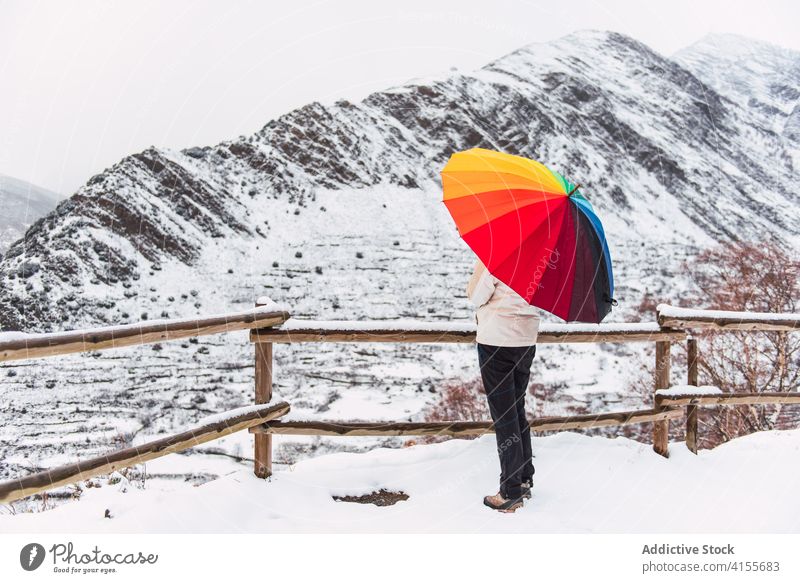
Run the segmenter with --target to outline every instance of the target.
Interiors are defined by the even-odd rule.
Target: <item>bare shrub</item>
[[[656,312],[656,308],[659,302],[657,297],[648,290],[645,290],[639,305],[637,308],[638,313],[643,317],[651,317]]]
[[[470,380],[449,382],[440,390],[438,400],[423,412],[424,422],[465,421],[490,421],[491,417],[486,396],[480,376]],[[550,385],[533,382],[528,385],[526,402],[527,416],[530,421],[539,416],[553,415],[551,410],[554,406],[561,412],[565,411],[574,414],[586,412],[586,406],[572,398],[564,397],[565,384],[561,383]],[[446,436],[423,436],[418,439],[405,441],[404,446],[413,445],[417,443],[432,443],[446,440]],[[464,436],[463,439],[473,439],[478,436]]]
[[[477,377],[473,379],[464,381],[453,381],[444,385],[438,395],[438,400],[426,409],[423,413],[424,422],[461,421],[480,421],[490,419],[490,416],[481,378]],[[417,443],[433,443],[445,440],[446,436],[421,436],[417,439],[406,441],[405,445],[413,445]],[[478,436],[465,436],[464,439],[472,439]]]
[[[706,250],[685,265],[696,288],[689,299],[693,305],[722,310],[768,312],[797,312],[800,295],[800,262],[775,243],[738,242]],[[697,332],[699,383],[719,386],[723,391],[740,392],[782,392],[797,391],[800,380],[800,334],[784,332],[749,332],[704,330]],[[701,408],[699,421],[702,428],[698,436],[699,446],[710,447],[755,431],[796,427],[800,418],[798,407],[791,405],[739,405],[714,408]]]
[[[439,401],[430,408],[425,416],[426,420],[432,422],[452,420],[469,421],[477,421],[489,419],[489,411],[481,379],[479,377],[471,380],[452,382],[445,385],[439,395]]]

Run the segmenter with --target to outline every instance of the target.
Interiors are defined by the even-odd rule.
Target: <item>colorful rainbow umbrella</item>
[[[513,289],[529,303],[568,321],[600,323],[615,304],[611,260],[602,225],[592,206],[579,190],[579,186],[535,160],[479,148],[453,154],[442,172],[443,200],[454,220],[460,235],[492,274]]]

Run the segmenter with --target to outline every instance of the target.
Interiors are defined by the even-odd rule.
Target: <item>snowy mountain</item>
[[[763,125],[793,142],[795,146],[800,145],[800,91],[800,53],[763,42],[731,34],[713,34],[676,53],[673,58],[720,94],[734,101],[758,117]]]
[[[56,329],[82,322],[119,321],[127,297],[169,265],[194,267],[194,274],[185,284],[206,282],[210,275],[197,268],[218,255],[217,246],[257,261],[256,247],[274,248],[282,235],[296,231],[281,215],[303,212],[302,225],[321,210],[315,202],[322,192],[357,190],[367,199],[376,191],[394,190],[400,206],[390,217],[361,213],[370,222],[392,230],[396,212],[407,214],[437,196],[437,176],[452,151],[480,145],[545,160],[568,176],[578,176],[620,243],[634,240],[656,248],[665,241],[706,243],[723,238],[776,236],[796,241],[800,230],[790,145],[762,123],[763,114],[730,102],[682,67],[633,40],[615,33],[580,33],[546,45],[530,45],[469,75],[458,74],[375,93],[361,103],[311,104],[271,122],[256,134],[210,147],[173,152],[151,148],[127,158],[87,182],[70,200],[27,233],[25,243],[12,246],[0,267],[2,329]],[[45,300],[75,287],[118,304],[116,310],[89,300],[60,306]],[[220,280],[241,282],[242,258],[229,264],[235,276]],[[625,261],[616,261],[622,284],[628,280]],[[337,210],[334,204],[327,216],[333,234]],[[414,311],[420,298],[414,297],[403,306]],[[270,283],[257,277],[251,285]]]
[[[20,238],[28,228],[38,219],[53,210],[58,203],[62,199],[61,195],[21,180],[6,176],[0,174],[0,257],[12,243]]]
[[[294,316],[327,319],[415,318],[433,320],[470,320],[472,312],[463,292],[472,260],[442,203],[438,174],[453,151],[479,146],[540,159],[580,183],[606,225],[621,305],[611,319],[633,319],[645,289],[662,301],[678,300],[687,288],[679,263],[701,247],[734,238],[775,239],[800,250],[800,199],[794,187],[798,149],[762,106],[749,102],[747,81],[715,86],[722,73],[692,73],[694,66],[717,71],[709,58],[670,59],[619,33],[580,32],[550,43],[529,45],[468,74],[454,73],[377,92],[358,103],[310,104],[269,122],[257,133],[213,146],[175,151],[151,148],[126,158],[90,180],[58,208],[30,228],[0,262],[0,330],[41,331],[224,311],[252,304],[262,294],[293,307]],[[29,469],[178,427],[189,419],[252,402],[252,348],[242,334],[2,367],[0,394],[13,395],[0,411],[0,474]],[[293,418],[362,419],[413,419],[432,400],[442,381],[476,375],[473,346],[293,345],[276,348],[276,397],[291,402]],[[546,412],[557,415],[577,400],[598,410],[610,403],[641,407],[642,394],[626,394],[627,381],[644,371],[642,346],[547,347],[537,358],[539,380],[566,387]],[[332,441],[281,438],[277,460],[292,460]],[[336,447],[366,448],[376,442],[335,438]],[[35,441],[44,452],[36,461],[21,446]],[[792,112],[789,91],[780,107]],[[785,62],[776,56],[774,68],[783,72]],[[564,371],[567,357],[580,365]],[[768,51],[759,66],[770,68]]]

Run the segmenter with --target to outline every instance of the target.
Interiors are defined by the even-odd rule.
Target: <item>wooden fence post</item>
[[[272,394],[273,366],[273,343],[255,342],[255,404],[262,404],[267,403],[271,400]],[[272,473],[272,435],[266,434],[254,434],[254,474],[261,478],[268,478]]]
[[[656,341],[656,347],[655,370],[655,390],[668,388],[670,377],[670,341]],[[653,450],[667,458],[668,456],[669,419],[653,422]],[[653,408],[660,408],[656,403]]]
[[[686,409],[686,445],[689,450],[696,454],[697,450],[698,409],[698,405],[688,405]],[[688,364],[688,380],[687,384],[693,386],[698,386],[697,340],[691,336],[687,340]]]

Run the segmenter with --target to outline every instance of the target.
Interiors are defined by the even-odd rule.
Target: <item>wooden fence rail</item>
[[[461,437],[474,436],[495,432],[492,421],[401,422],[329,422],[307,421],[275,421],[254,426],[248,431],[257,434],[348,436],[392,436],[415,435]],[[540,417],[530,422],[531,430],[535,432],[560,431],[581,428],[590,428],[627,425],[680,418],[684,417],[682,409],[665,407],[658,410],[654,409],[554,417]]]
[[[454,324],[432,323],[413,320],[369,321],[316,321],[291,318],[279,327],[264,329],[253,329],[250,334],[250,341],[256,343],[346,342],[443,343],[475,343],[476,329],[474,324],[468,323]],[[653,323],[586,324],[561,324],[541,323],[536,343],[543,344],[566,343],[626,342],[682,341],[688,336],[685,331],[666,328]]]
[[[246,311],[188,319],[145,321],[133,324],[92,329],[52,333],[32,334],[13,332],[0,333],[0,362],[27,359],[32,359],[160,342],[247,329],[268,327],[280,324],[289,319],[289,312],[268,306],[260,306]]]
[[[754,405],[777,404],[800,404],[800,392],[771,392],[749,393],[739,393],[727,392],[729,393],[684,395],[656,395],[655,401],[661,406],[733,405]]]
[[[109,454],[33,474],[14,480],[0,482],[0,503],[5,504],[47,490],[112,472],[196,446],[280,417],[289,412],[290,408],[288,403],[282,402],[273,405],[259,408],[186,430],[181,433],[136,446],[111,452]]]

